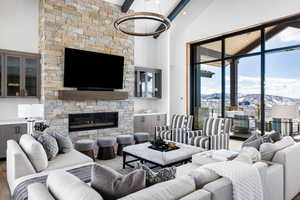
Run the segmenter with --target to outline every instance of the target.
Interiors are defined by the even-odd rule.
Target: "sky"
[[[294,50],[292,51],[287,51],[274,53],[266,55],[266,94],[271,95],[282,96],[300,99],[300,50]],[[239,77],[238,84],[240,94],[260,94],[260,56],[253,56],[251,57],[241,58],[239,64],[238,73]],[[300,29],[292,28],[288,28],[266,42],[266,49],[269,49],[283,47],[300,44]],[[204,94],[221,93],[221,68],[214,67],[207,65],[202,65],[201,69],[209,70],[216,73],[212,79],[207,78],[203,78],[201,87]],[[230,84],[229,67],[226,70],[226,93],[229,93]]]

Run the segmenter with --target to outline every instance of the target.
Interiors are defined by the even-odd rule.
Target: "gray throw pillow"
[[[95,164],[92,169],[92,178],[91,185],[95,190],[99,192],[102,197],[106,200],[114,200],[128,195],[136,192],[145,188],[146,179],[146,175],[144,171],[140,169],[135,170],[127,175],[122,175],[116,171],[110,168],[101,165]]]
[[[244,142],[242,145],[242,147],[252,147],[258,150],[260,149],[261,144],[266,143],[273,143],[273,141],[271,135],[266,135],[262,136],[258,133],[255,130],[250,137],[246,140]]]
[[[242,147],[253,147],[257,149],[258,151],[260,146],[263,142],[262,137],[259,135],[255,133],[253,134],[245,141],[244,142],[242,145]]]
[[[263,136],[261,136],[262,138],[263,143],[273,143],[274,141],[272,139],[271,135],[267,134]]]
[[[46,134],[41,134],[37,137],[37,141],[39,141],[42,145],[46,153],[48,160],[51,160],[58,154],[59,150],[59,148],[56,139],[50,135]]]
[[[53,133],[53,138],[54,136],[58,144],[60,154],[61,153],[67,153],[73,150],[73,144],[69,136],[66,136],[62,134],[56,133],[54,135]]]
[[[275,142],[280,141],[282,139],[282,135],[278,132],[273,131],[269,134],[268,134],[272,141]]]
[[[155,184],[171,180],[175,178],[176,176],[176,167],[165,168],[161,169],[156,172],[155,172],[152,170],[146,165],[141,165],[140,168],[142,168],[146,173],[146,186],[148,187]]]
[[[37,131],[36,130],[34,131],[33,132],[31,136],[35,139],[37,140],[40,135],[45,134],[43,132]]]

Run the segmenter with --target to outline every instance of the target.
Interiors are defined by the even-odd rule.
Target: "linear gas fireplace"
[[[116,112],[101,112],[99,113],[94,113],[74,114],[69,114],[69,132],[81,131],[90,130],[101,129],[118,127],[118,113]]]

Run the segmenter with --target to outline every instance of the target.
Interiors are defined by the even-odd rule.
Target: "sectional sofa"
[[[40,183],[45,183],[49,173],[54,171],[63,169],[78,177],[85,182],[89,182],[91,178],[91,168],[94,163],[92,159],[85,155],[75,150],[71,150],[70,152],[58,155],[50,161],[48,161],[47,157],[43,151],[42,145],[38,142],[31,136],[26,134],[20,138],[20,142],[18,144],[16,141],[12,140],[7,141],[7,179],[8,183],[11,193],[11,198],[14,200],[23,200],[27,198],[27,186],[33,183],[39,182]]]
[[[232,200],[232,184],[227,178],[220,178],[205,185],[200,187],[197,182],[205,180],[195,180],[198,179],[187,174],[201,166],[191,163],[186,165],[179,167],[177,177],[175,179],[155,185],[121,198],[120,200],[173,200],[177,199],[186,200]],[[71,200],[73,195],[84,197],[77,200],[101,200],[103,199],[100,194],[95,193],[96,191],[71,175],[64,172],[50,174],[47,182],[47,186],[40,184],[36,184],[30,185],[28,189],[29,193],[29,200]],[[283,200],[283,167],[279,164],[274,164],[269,166],[265,163],[259,162],[254,164],[258,169],[263,179],[263,186],[266,191],[274,190],[271,194],[267,192],[265,199],[279,200]],[[62,190],[60,185],[66,185],[66,183],[70,183]],[[205,176],[201,176],[200,179],[206,178]],[[72,188],[76,187],[76,193]],[[69,193],[73,190],[72,194]]]
[[[193,158],[192,162],[177,168],[177,175],[175,179],[155,185],[121,198],[121,200],[173,200],[177,199],[188,200],[233,200],[233,187],[231,182],[227,179],[222,177],[207,183],[199,187],[198,182],[206,178],[206,176],[201,176],[202,179],[198,180],[189,174],[194,170],[201,167],[201,162],[199,162],[196,154]],[[297,156],[300,155],[300,144],[296,143],[296,144],[288,147],[277,152],[271,162],[257,162],[253,164],[258,170],[261,176],[264,193],[264,199],[269,200],[292,200],[300,191],[300,173],[298,173],[298,169],[300,169],[300,163]],[[29,186],[29,200],[69,200],[68,196],[68,192],[71,189],[60,190],[59,185],[63,184],[60,181],[59,174],[52,173],[50,176],[57,181],[51,181],[47,185],[35,184]],[[87,196],[83,199],[89,200],[88,193],[94,193],[95,191],[85,183],[82,190]],[[63,180],[70,179],[70,184],[75,180],[69,176],[67,174]],[[93,197],[95,200],[103,198],[101,196]],[[77,190],[79,197],[81,189]],[[77,183],[73,183],[74,185],[78,185]],[[59,194],[59,198],[55,196]]]
[[[9,141],[8,154],[8,179],[10,187],[14,194],[19,194],[19,185],[25,183],[26,187],[20,187],[28,189],[29,200],[69,200],[72,195],[78,196],[77,200],[95,200],[103,198],[84,182],[88,182],[90,178],[74,178],[78,169],[84,174],[82,167],[93,165],[92,160],[76,151],[68,155],[61,155],[62,157],[58,157],[56,161],[50,161],[47,168],[42,171],[37,171],[31,163],[32,161],[27,158],[28,152],[24,152],[20,146],[25,146],[22,141],[20,145],[13,141]],[[194,170],[200,168],[204,163],[198,159],[199,155],[194,155],[191,163],[177,167],[177,174],[175,179],[155,185],[121,198],[121,200],[173,200],[177,199],[190,200],[233,200],[233,187],[231,182],[227,179],[222,177],[215,180],[208,181],[201,185],[197,184],[198,180],[189,174]],[[300,163],[299,159],[300,151],[300,142],[293,145],[287,147],[276,152],[271,162],[264,162],[260,161],[253,164],[258,170],[261,176],[265,200],[292,200],[300,191]],[[53,181],[47,184],[44,184],[49,176]],[[12,199],[21,199],[22,195],[15,195]],[[93,194],[97,197],[90,198],[88,194]],[[210,176],[205,175],[200,177],[204,179]]]

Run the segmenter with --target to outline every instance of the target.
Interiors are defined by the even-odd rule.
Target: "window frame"
[[[287,23],[292,23],[296,20],[300,20],[300,14],[298,14],[293,16],[284,18],[278,20],[274,20],[268,23],[264,23],[241,30],[235,31],[193,43],[189,43],[190,47],[190,63],[189,69],[190,71],[190,79],[189,83],[190,87],[190,114],[193,114],[195,106],[202,106],[197,104],[199,96],[202,97],[196,92],[197,84],[196,86],[197,79],[197,75],[195,72],[195,66],[199,64],[207,64],[215,62],[222,62],[222,87],[222,92],[221,96],[222,106],[222,113],[221,117],[225,117],[225,103],[226,83],[225,78],[226,74],[225,70],[226,66],[226,61],[232,59],[260,55],[261,62],[260,66],[261,72],[260,76],[261,80],[260,84],[261,90],[261,101],[260,99],[261,109],[260,115],[261,117],[261,126],[260,128],[263,135],[265,134],[265,82],[266,78],[265,75],[265,71],[266,59],[265,61],[266,54],[270,53],[283,51],[300,49],[300,44],[290,46],[274,48],[270,49],[266,49],[266,37],[265,30],[269,27]],[[231,56],[227,56],[225,51],[226,49],[226,39],[248,33],[254,32],[255,31],[260,31],[260,51],[252,53],[249,53]],[[195,62],[196,56],[197,46],[201,46],[209,43],[221,41],[222,46],[221,50],[222,58],[203,62]]]

